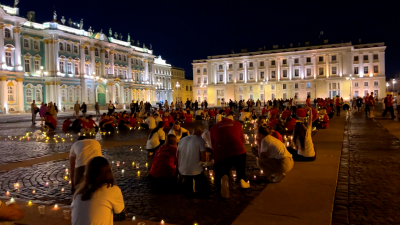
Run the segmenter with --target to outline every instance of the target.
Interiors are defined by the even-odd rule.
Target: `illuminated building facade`
[[[172,82],[171,82],[173,90],[173,100],[174,102],[181,101],[185,102],[187,99],[192,100],[193,96],[193,88],[192,90],[193,81],[188,79],[185,79],[185,71],[181,68],[176,67],[172,67],[171,71],[172,73]]]

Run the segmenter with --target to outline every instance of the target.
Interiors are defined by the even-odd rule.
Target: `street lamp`
[[[352,97],[352,80],[355,78],[353,77],[352,76],[350,73],[349,77],[348,77],[345,79],[350,81],[350,95],[349,93],[350,98],[349,103],[351,101]]]
[[[389,84],[387,81],[386,86],[386,90],[388,93]]]
[[[392,96],[394,96],[394,85],[396,82],[394,78],[392,81]]]

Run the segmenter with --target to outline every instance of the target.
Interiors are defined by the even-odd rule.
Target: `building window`
[[[89,48],[86,46],[85,45],[84,51],[85,55],[89,55]]]
[[[254,67],[253,66],[253,62],[250,62],[249,65],[250,68]]]
[[[25,71],[26,73],[30,73],[30,60],[29,59],[25,59],[24,61]]]
[[[238,89],[240,93],[241,92],[243,91],[243,87],[241,86],[240,85]]]
[[[367,74],[368,72],[368,66],[364,66],[364,74]]]
[[[8,93],[8,101],[14,101],[14,93],[15,89],[14,91],[14,86],[9,86],[7,87]]]
[[[307,68],[306,70],[307,76],[311,76],[311,68]]]
[[[197,74],[200,74],[200,69],[197,69]]]
[[[287,85],[286,84],[282,84],[282,89],[286,89]]]
[[[64,61],[61,61],[60,59],[59,65],[60,69],[59,67],[61,73],[62,73],[66,72],[64,70]]]
[[[363,55],[363,59],[364,61],[368,61],[368,55]]]
[[[67,90],[63,89],[61,91],[61,100],[62,102],[66,102],[66,91]]]
[[[298,89],[298,83],[295,83],[295,89]]]
[[[243,68],[243,63],[239,63],[239,68]]]
[[[367,87],[369,86],[369,82],[364,82],[364,86]]]
[[[72,63],[68,62],[67,65],[67,72],[68,74],[72,74]]]
[[[243,80],[243,73],[240,73],[239,76],[239,80]]]
[[[35,71],[39,71],[40,69],[40,64],[39,60],[35,60],[34,63],[34,67]]]
[[[99,52],[98,48],[95,48],[95,56],[98,57],[99,57]]]
[[[32,96],[32,90],[28,88],[27,90],[26,88],[25,94],[26,98],[26,102],[31,103],[33,99]]]
[[[358,67],[354,67],[354,74],[359,74],[359,68]]]
[[[96,66],[95,69],[95,75],[100,76],[100,66]],[[126,77],[126,70],[125,72],[125,79]]]
[[[86,75],[90,75],[90,71],[89,64],[86,64],[85,62],[85,73]]]
[[[249,91],[253,91],[253,86],[249,86]]]
[[[39,50],[39,42],[38,41],[34,41],[33,44],[33,49],[35,50]]]
[[[190,86],[190,91],[192,91],[192,86]]]
[[[295,69],[294,73],[295,71],[294,75],[295,73],[295,77],[298,77],[299,75],[299,69]]]
[[[358,82],[355,82],[354,85],[356,87],[360,86],[359,85]]]
[[[260,85],[260,91],[264,91],[264,85]]]
[[[282,72],[282,76],[285,77],[287,77],[287,70],[283,70]]]
[[[271,90],[275,90],[275,85],[271,85]]]
[[[264,61],[261,61],[260,63],[260,67],[264,67]]]
[[[318,56],[319,62],[323,62],[324,61],[324,57],[323,56],[319,56],[319,58]]]
[[[74,53],[77,54],[78,54],[78,48],[75,44],[73,48],[74,48]]]
[[[36,87],[35,92],[35,100],[38,102],[42,102],[42,92],[41,87]]]
[[[219,70],[223,70],[223,65],[219,65]]]
[[[374,69],[374,73],[379,73],[378,66],[374,66],[373,69]]]
[[[6,51],[5,56],[6,54],[6,65],[10,67],[12,66],[12,52]]]
[[[118,56],[119,61],[122,61],[122,57],[120,53]]]
[[[307,88],[311,88],[311,83],[309,82],[307,82],[306,86]]]
[[[271,72],[271,77],[272,79],[276,78],[276,71],[274,70],[272,71]]]
[[[66,50],[67,52],[71,52],[71,45],[69,44],[66,45]]]
[[[306,63],[311,63],[311,57],[307,57],[306,59]]]
[[[336,67],[332,67],[332,74],[335,75],[337,74]]]
[[[233,81],[232,78],[232,74],[230,74],[228,75],[229,81],[229,82]]]
[[[24,39],[23,42],[23,47],[27,49],[29,49],[29,40],[28,39]]]
[[[374,54],[373,56],[373,60],[378,60],[378,54]]]
[[[188,86],[186,86],[186,91],[188,91]]]
[[[275,60],[272,60],[271,62],[271,66],[275,66]]]
[[[10,29],[6,28],[5,29],[4,33],[5,31],[5,38],[11,38],[11,33]]]
[[[331,57],[331,61],[336,61],[336,55],[332,55]]]
[[[138,59],[134,60],[137,62],[134,64],[139,65],[139,63]],[[198,70],[198,73],[200,73],[200,70]],[[114,54],[114,59],[116,59],[115,56]]]
[[[203,68],[203,73],[206,74],[207,73],[207,69],[205,68]]]
[[[357,97],[359,96],[359,91],[357,89],[354,93],[354,96]]]
[[[319,75],[324,75],[324,68],[323,67],[319,67]]]
[[[79,75],[78,64],[79,63],[75,63],[75,69],[74,67],[75,72],[75,75]]]
[[[282,62],[283,65],[286,65],[287,63],[287,59],[283,59]]]
[[[254,78],[252,73],[249,73],[249,79],[251,80],[255,79]]]
[[[359,60],[358,56],[354,56],[354,61],[356,62],[360,61]]]
[[[136,76],[136,81],[139,81],[139,73],[137,73]]]
[[[295,58],[294,61],[295,64],[299,64],[299,59],[297,58]]]
[[[108,59],[109,58],[109,54],[108,51],[105,51],[105,58]],[[131,63],[133,64],[133,58]]]
[[[374,86],[379,86],[379,82],[378,81],[374,81]]]
[[[91,101],[91,89],[89,88],[87,89],[87,93],[88,103],[92,102]]]
[[[124,55],[124,62],[127,62],[127,57],[128,56]]]
[[[207,77],[204,77],[203,79],[203,83],[206,84],[207,84]]]
[[[81,93],[79,89],[76,89],[75,92],[76,101],[80,102],[80,93]]]
[[[223,80],[223,75],[219,75],[219,81],[222,82]]]
[[[260,79],[264,79],[264,72],[260,72]]]
[[[64,47],[63,43],[59,43],[59,51],[64,51]]]

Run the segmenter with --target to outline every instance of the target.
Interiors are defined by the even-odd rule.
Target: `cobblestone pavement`
[[[400,218],[399,209],[400,211],[400,166],[399,162],[400,158],[400,141],[378,123],[370,119],[366,119],[364,113],[354,113],[346,123],[342,154],[332,222],[334,224],[399,224]]]

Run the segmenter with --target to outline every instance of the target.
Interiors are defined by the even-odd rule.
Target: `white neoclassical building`
[[[82,19],[78,22],[73,22],[71,18],[57,17],[56,13],[49,15],[49,22],[39,23],[35,21],[34,12],[29,12],[26,18],[19,16],[19,8],[0,5],[0,101],[1,111],[14,112],[28,112],[33,99],[38,104],[52,102],[57,103],[60,109],[64,107],[70,109],[76,101],[80,103],[84,102],[90,106],[97,102],[102,106],[111,101],[118,104],[117,108],[122,108],[133,100],[154,102],[167,99],[172,100],[170,73],[170,65],[160,58],[156,58],[152,50],[131,39],[129,34],[124,38],[121,34],[113,33],[111,28],[106,32],[94,32],[91,27],[84,29]]]
[[[226,102],[231,100],[250,99],[265,101],[277,98],[292,98],[297,95],[300,101],[305,101],[308,95],[312,98],[325,98],[339,95],[346,99],[356,96],[363,96],[368,92],[374,92],[381,99],[385,94],[385,43],[357,44],[348,43],[330,44],[325,41],[323,45],[311,46],[307,43],[302,47],[279,48],[275,45],[273,50],[262,50],[255,52],[248,52],[224,55],[208,56],[206,60],[193,60],[193,98],[199,101],[207,100],[212,105],[219,105],[223,98]]]

